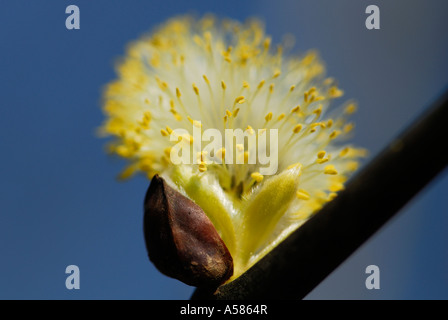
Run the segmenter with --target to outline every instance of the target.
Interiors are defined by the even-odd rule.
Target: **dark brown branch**
[[[219,287],[215,293],[199,288],[193,294],[192,299],[302,299],[332,272],[362,244],[379,229],[438,174],[444,169],[448,162],[447,145],[446,141],[448,126],[448,90],[413,124],[388,146],[347,184],[346,189],[336,198],[242,276],[230,283]]]

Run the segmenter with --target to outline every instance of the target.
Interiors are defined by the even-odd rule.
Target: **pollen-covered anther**
[[[329,136],[330,139],[334,139],[340,135],[338,134],[342,133],[338,130],[336,130],[332,132]]]
[[[310,126],[310,132],[312,133],[316,132],[318,127],[322,128],[323,130],[326,126],[325,123],[321,122],[315,122],[317,123],[312,123]]]
[[[343,131],[344,133],[348,133],[352,131],[354,127],[354,124],[353,123],[349,123],[347,124],[343,127]]]
[[[317,158],[320,159],[324,158],[324,157],[326,154],[326,152],[322,150],[321,152],[320,150],[317,154]]]
[[[281,75],[281,71],[277,69],[278,70],[275,70],[273,77],[274,79],[280,76]]]
[[[340,157],[343,157],[347,155],[350,149],[349,147],[346,147],[342,149],[339,154]]]
[[[300,105],[298,105],[292,109],[291,112],[292,113],[299,113],[300,111]]]
[[[331,98],[336,98],[340,97],[345,93],[337,87],[335,86],[334,86],[330,88],[328,92],[328,96]]]
[[[205,162],[201,162],[199,165],[199,167],[198,167],[200,172],[204,172],[207,171],[207,166]]]
[[[357,111],[357,105],[353,103],[352,103],[348,105],[347,106],[344,111],[347,114],[352,114]]]
[[[300,124],[296,124],[298,125],[295,125],[293,129],[293,133],[295,134],[299,133],[302,129],[302,125]]]
[[[324,174],[333,175],[337,175],[338,173],[334,166],[332,165],[327,165],[324,169]]]
[[[193,83],[192,86],[195,94],[198,95],[199,95],[199,88],[195,85],[197,84]]]
[[[332,192],[328,194],[328,201],[334,200],[337,196],[337,193],[333,192]]]
[[[234,104],[241,104],[245,102],[245,98],[244,96],[240,96],[236,98]]]
[[[260,183],[262,180],[263,182],[264,176],[262,175],[258,172],[254,172],[251,174],[251,178],[255,180],[258,183]]]

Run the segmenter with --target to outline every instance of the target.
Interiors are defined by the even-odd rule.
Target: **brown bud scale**
[[[155,175],[152,180],[146,195],[144,205],[144,232],[147,251],[150,259],[163,274],[177,279],[189,285],[200,287],[209,287],[218,286],[230,278],[233,273],[233,260],[226,246],[210,220],[199,206],[176,190],[169,186],[163,178]]]

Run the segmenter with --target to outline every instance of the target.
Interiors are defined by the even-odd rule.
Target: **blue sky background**
[[[121,184],[114,179],[125,162],[107,157],[103,151],[105,141],[95,137],[95,130],[103,120],[100,104],[102,87],[115,77],[113,61],[122,55],[126,44],[173,15],[191,12],[206,13],[243,20],[255,15],[265,20],[268,32],[277,43],[286,32],[296,35],[295,51],[302,52],[311,48],[318,49],[327,66],[328,74],[338,79],[348,98],[355,98],[361,107],[355,117],[356,131],[355,143],[367,147],[373,156],[420,113],[448,84],[447,1],[323,1],[104,1],[19,0],[1,1],[0,12],[0,217],[0,299],[188,299],[195,289],[160,274],[147,259],[142,232],[142,202],[149,182],[142,176]],[[445,172],[414,199],[387,225],[355,253],[306,298],[312,299],[448,299],[448,202],[447,198],[448,178]],[[370,4],[377,4],[381,11],[381,30],[370,31],[365,28],[365,7]],[[365,287],[365,267],[371,264],[379,265],[381,272],[381,290],[368,291]],[[79,5],[81,13],[81,30],[65,29],[65,7],[71,4]],[[71,264],[78,265],[81,271],[81,290],[65,289],[65,267]],[[446,147],[445,137],[433,137],[441,141],[441,148]]]

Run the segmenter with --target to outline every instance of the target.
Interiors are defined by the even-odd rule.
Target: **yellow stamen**
[[[309,200],[310,198],[310,197],[309,193],[302,189],[301,189],[296,192],[296,194],[297,198],[303,200]]]
[[[258,172],[253,172],[251,175],[252,178],[258,183],[260,183],[262,180],[263,182],[264,176],[262,175]]]
[[[300,132],[302,128],[302,125],[301,124],[297,124],[293,129],[293,132],[296,134]]]
[[[319,151],[317,155],[318,159],[320,159],[324,158],[324,157],[326,154],[326,152],[322,150],[323,151]]]
[[[332,165],[327,165],[324,169],[324,174],[333,175],[339,174],[338,173],[334,166]]]
[[[196,95],[199,95],[199,90],[195,83],[193,83],[192,86],[194,91]]]

